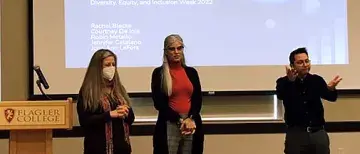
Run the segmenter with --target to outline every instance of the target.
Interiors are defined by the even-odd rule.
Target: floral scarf
[[[106,145],[106,154],[113,154],[113,135],[112,124],[112,120],[111,120],[106,123],[105,124]],[[101,101],[102,101],[103,110],[106,112],[112,111],[111,110],[111,104],[108,97],[106,96],[105,95]],[[124,119],[121,120],[123,120],[123,124],[125,140],[127,143],[128,144],[130,145],[129,130],[129,124],[124,121]],[[118,103],[121,105],[125,104],[125,99],[121,97],[121,99],[118,99]]]

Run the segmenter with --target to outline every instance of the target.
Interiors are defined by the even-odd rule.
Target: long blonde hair
[[[105,92],[102,90],[107,86],[102,74],[103,64],[103,60],[108,57],[114,57],[115,61],[115,66],[117,66],[117,56],[111,51],[107,49],[98,49],[93,55],[91,59],[88,67],[81,87],[80,94],[82,95],[82,99],[84,103],[85,110],[96,111],[101,105],[101,98],[105,96]],[[130,99],[128,94],[125,88],[122,84],[116,68],[114,77],[112,81],[112,85],[111,96],[119,99],[123,98],[126,105],[130,105]]]
[[[162,90],[168,95],[166,96],[171,96],[172,92],[172,79],[170,74],[169,61],[169,60],[167,56],[168,49],[173,43],[178,42],[180,42],[184,47],[184,43],[183,40],[180,35],[176,34],[172,34],[168,36],[167,36],[164,41],[163,58],[163,65],[162,63],[163,68],[161,74],[162,80],[161,78]],[[185,53],[181,52],[182,56],[181,61],[181,65],[184,67],[186,67],[185,58],[184,54]]]

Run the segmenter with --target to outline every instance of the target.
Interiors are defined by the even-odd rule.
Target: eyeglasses
[[[295,64],[299,65],[310,64],[311,60],[307,59],[305,60],[303,60],[295,61]]]
[[[174,50],[182,51],[184,48],[184,46],[179,46],[177,47],[170,47],[166,49],[169,51],[176,51]]]

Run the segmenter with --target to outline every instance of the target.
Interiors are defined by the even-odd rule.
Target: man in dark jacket
[[[282,100],[285,110],[285,121],[287,128],[285,142],[285,154],[330,154],[329,141],[329,137],[324,128],[325,121],[324,118],[324,110],[321,99],[335,102],[337,99],[337,92],[335,88],[342,79],[340,76],[337,76],[327,84],[321,76],[309,73],[311,65],[306,48],[299,48],[290,53],[289,57],[290,65],[292,67],[286,67],[286,76],[277,79],[276,91],[278,99]]]

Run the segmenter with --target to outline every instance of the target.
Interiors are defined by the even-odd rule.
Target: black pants
[[[309,132],[304,128],[293,127],[287,129],[285,140],[285,146],[284,153],[287,154],[330,154],[330,150],[329,146],[330,144],[329,137],[327,133],[324,129],[320,129],[313,131]]]

